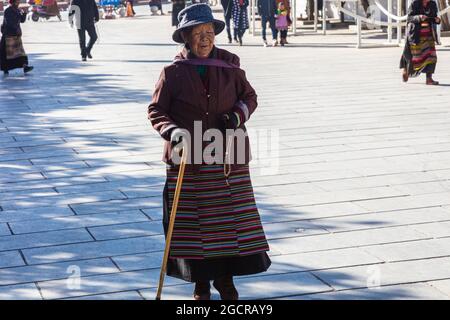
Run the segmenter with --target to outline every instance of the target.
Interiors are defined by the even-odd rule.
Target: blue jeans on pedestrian
[[[262,28],[262,37],[265,42],[266,40],[266,31],[267,23],[268,21],[272,32],[272,39],[275,40],[277,39],[278,34],[278,30],[276,29],[275,22],[275,17],[261,16]]]

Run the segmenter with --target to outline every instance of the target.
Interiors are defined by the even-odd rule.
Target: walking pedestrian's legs
[[[87,33],[88,32],[90,39],[88,45],[86,49],[86,55],[90,56],[91,51],[94,45],[94,44],[98,38],[96,31],[95,25],[93,24],[86,28]]]
[[[231,29],[231,17],[225,17],[226,29],[228,37],[229,42],[230,44],[232,40]]]
[[[266,28],[268,20],[268,17],[264,16],[261,16],[262,32],[262,38],[265,44],[267,42],[266,35]],[[272,24],[270,21],[270,26],[272,29]]]
[[[268,21],[269,21],[269,25],[271,29],[272,33],[272,38],[273,40],[277,40],[278,35],[278,31],[276,27],[275,18],[276,17],[270,17]]]
[[[82,58],[85,59],[87,54],[86,51],[86,30],[83,28],[79,28],[81,29],[78,29],[79,42],[81,53]]]

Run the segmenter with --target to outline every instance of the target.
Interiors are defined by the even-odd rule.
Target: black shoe
[[[9,71],[4,71],[4,76],[8,76],[9,75]]]
[[[23,69],[25,74],[33,70],[35,68],[32,66],[25,66]]]
[[[210,290],[210,282],[208,281],[197,281],[195,284],[194,295],[194,300],[210,300],[211,295]]]
[[[85,61],[83,62],[87,61],[87,58],[86,57],[82,57],[82,61]]]
[[[214,286],[220,294],[222,300],[237,300],[239,299],[239,295],[237,290],[235,286],[234,285],[232,276],[225,276],[214,280],[213,283]]]
[[[87,57],[90,59],[93,59],[92,55],[90,54],[92,53],[87,53]]]

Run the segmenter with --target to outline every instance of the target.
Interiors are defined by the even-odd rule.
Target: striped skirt
[[[186,172],[183,181],[172,238],[170,256],[172,258],[180,258],[199,259],[219,257],[247,255],[269,250],[256,205],[253,193],[248,166],[233,171],[226,182],[222,165],[202,165],[197,173]],[[178,173],[178,168],[167,168],[167,180],[168,204],[171,209]]]
[[[253,193],[248,166],[232,171],[227,182],[225,178],[222,165],[202,165],[196,173],[185,172],[172,238],[168,267],[168,274],[189,281],[212,279],[222,275],[238,275],[259,273],[267,270],[270,265],[270,260],[266,252],[269,248],[260,219]],[[178,168],[168,167],[166,184],[164,192],[164,228],[166,233],[178,174]]]
[[[420,31],[420,40],[418,44],[411,44],[410,46],[412,57],[411,61],[412,65],[412,72],[411,76],[416,76],[423,72],[426,73],[434,73],[436,62],[437,64],[437,58],[435,45],[435,41],[433,37],[431,27],[427,24],[428,25],[423,25]]]

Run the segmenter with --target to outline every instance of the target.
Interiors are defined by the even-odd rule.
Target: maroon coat
[[[148,109],[148,117],[154,127],[165,140],[163,162],[173,164],[171,154],[170,133],[172,129],[177,127],[187,129],[191,135],[192,142],[190,151],[195,150],[197,140],[194,139],[194,121],[201,121],[202,127],[202,134],[209,129],[218,129],[223,131],[223,123],[222,118],[223,114],[233,111],[245,115],[243,121],[247,120],[257,107],[257,96],[254,90],[246,78],[245,72],[239,68],[227,68],[212,66],[207,67],[206,86],[203,82],[194,65],[175,63],[163,68]],[[245,147],[238,150],[235,142],[232,170],[243,164],[248,164],[251,158],[248,137],[245,137]],[[211,57],[239,66],[239,57],[225,50],[214,47]],[[196,171],[198,167],[197,160],[194,166],[194,152],[189,152],[187,169]],[[183,60],[188,58],[187,50],[183,49],[174,60]],[[202,151],[211,142],[202,142]],[[246,132],[245,124],[241,124],[240,128]],[[224,140],[223,145],[224,154],[226,146]]]

